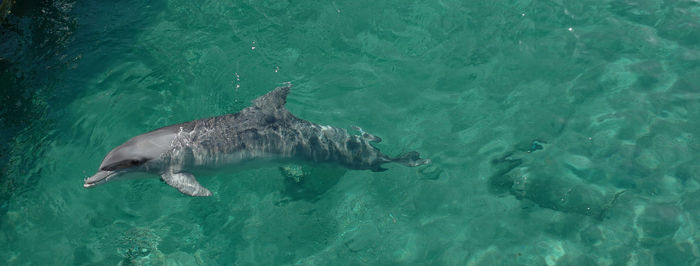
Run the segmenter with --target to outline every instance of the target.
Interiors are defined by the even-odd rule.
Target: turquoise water
[[[287,1],[23,1],[0,27],[0,85],[2,92],[0,119],[0,257],[10,265],[233,265],[379,265],[698,265],[700,259],[700,16],[698,1],[341,1],[316,3]],[[188,198],[155,178],[108,183],[90,190],[82,188],[82,180],[95,172],[107,151],[138,134],[167,125],[242,110],[254,98],[286,82],[294,84],[287,107],[301,119],[348,129],[355,124],[385,140],[376,146],[391,155],[415,149],[434,163],[417,169],[389,164],[386,172],[350,171],[303,166],[301,184],[274,164],[241,172],[198,177],[215,195],[207,198]]]

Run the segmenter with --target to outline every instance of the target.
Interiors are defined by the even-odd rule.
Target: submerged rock
[[[119,264],[122,265],[163,265],[165,262],[165,257],[163,253],[158,250],[158,245],[160,241],[160,237],[152,230],[147,228],[137,228],[128,229],[120,238],[117,244],[117,252],[121,255],[123,259]]]
[[[285,178],[284,182],[285,186],[283,193],[287,198],[282,202],[298,200],[315,201],[321,195],[338,183],[339,179],[344,175],[347,170],[343,168],[331,166],[317,166],[295,165],[287,165],[279,168],[281,173]]]

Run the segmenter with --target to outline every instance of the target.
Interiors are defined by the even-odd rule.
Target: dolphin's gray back
[[[318,162],[334,162],[353,169],[369,169],[377,171],[383,170],[380,165],[392,160],[372,146],[367,139],[355,135],[351,135],[344,129],[320,125],[300,119],[291,114],[284,106],[289,87],[281,87],[257,99],[253,105],[237,113],[193,121],[167,127],[168,130],[176,129],[180,131],[173,144],[176,148],[170,156],[174,158],[186,158],[196,165],[212,164],[216,165],[228,163],[232,160],[237,161],[254,160],[262,157],[283,158],[298,158]]]

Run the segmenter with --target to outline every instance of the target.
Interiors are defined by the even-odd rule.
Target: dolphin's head
[[[134,137],[125,143],[111,150],[103,160],[97,173],[90,177],[84,180],[84,187],[89,188],[115,179],[125,173],[132,172],[137,172],[158,171],[159,161],[164,153],[171,149],[172,142],[178,133],[171,127],[167,127]]]

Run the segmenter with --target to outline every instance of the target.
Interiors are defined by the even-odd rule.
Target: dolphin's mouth
[[[90,188],[100,184],[104,183],[110,179],[110,178],[116,174],[116,171],[98,171],[96,174],[84,180],[84,188]]]

